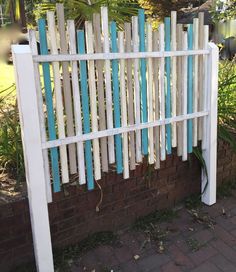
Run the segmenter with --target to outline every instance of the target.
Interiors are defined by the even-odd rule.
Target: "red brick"
[[[189,256],[192,261],[195,265],[197,265],[206,261],[210,258],[218,253],[216,249],[210,245],[205,245],[197,251],[189,254]]]
[[[169,247],[168,251],[170,254],[175,264],[176,264],[182,268],[189,270],[193,268],[194,266],[190,258],[181,251],[177,246],[173,245]]]
[[[182,271],[179,266],[175,264],[175,263],[171,261],[171,262],[168,263],[162,266],[161,269],[162,272],[180,272]]]

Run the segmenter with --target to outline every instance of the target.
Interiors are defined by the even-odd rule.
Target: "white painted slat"
[[[94,62],[95,61],[92,60],[88,61],[88,80],[89,90],[90,102],[91,122],[92,132],[94,132],[98,131],[97,109],[97,100],[95,76],[95,69]],[[97,180],[101,179],[101,174],[100,157],[99,140],[94,138],[93,143],[93,152],[94,170],[94,174],[95,180]],[[92,22],[88,21],[85,22],[86,43],[87,53],[94,53],[93,41],[93,37]]]
[[[103,74],[103,69],[104,63],[102,60],[98,60],[94,62],[96,63],[95,64],[97,76],[97,81],[98,101],[99,123],[99,130],[105,130],[106,128],[106,116],[105,109],[104,105],[105,105],[104,91]],[[102,51],[101,30],[101,23],[100,14],[94,14],[93,17],[94,39],[94,48],[96,53],[101,53]],[[108,163],[107,142],[107,138],[105,137],[100,139],[101,152],[101,156],[102,168],[103,172],[108,172]]]
[[[208,93],[209,92],[208,87],[208,57],[204,56],[203,57],[203,96],[203,109],[204,111],[207,107]],[[207,122],[206,118],[203,118],[203,125],[202,144],[202,149],[205,149],[206,147],[206,143],[207,139],[206,138]],[[209,27],[208,25],[204,25],[204,37],[203,44],[204,48],[208,48],[209,32]]]
[[[125,76],[125,63],[124,59],[120,59],[120,85],[121,105],[121,119],[122,127],[128,126],[127,125],[127,106],[126,95]],[[129,158],[128,153],[129,155],[128,144],[128,136],[127,132],[122,134],[123,142],[123,176],[125,179],[129,178]],[[118,40],[119,52],[124,52],[124,32],[119,31],[118,34]]]
[[[75,136],[51,141],[44,143],[42,143],[42,149],[56,147],[62,145],[64,145],[81,141],[85,141],[92,140],[96,138],[100,138],[109,136],[113,135],[112,136],[123,133],[127,133],[132,131],[141,130],[147,128],[166,125],[171,123],[174,122],[181,122],[185,120],[189,120],[191,119],[203,117],[208,115],[208,111],[203,111],[201,112],[193,113],[185,115],[180,115],[175,117],[167,118],[163,120],[159,119],[152,122],[150,122],[138,124],[123,126],[119,128],[108,129],[103,131],[99,131],[94,133],[90,133],[84,134],[81,136]]]
[[[54,86],[56,102],[56,111],[58,128],[58,132],[59,138],[65,138],[65,126],[64,121],[62,93],[61,87],[59,63],[57,62],[53,62],[52,64],[54,79]],[[54,12],[50,11],[47,12],[48,27],[51,52],[53,54],[58,54],[58,49],[56,39],[55,25]],[[65,145],[61,146],[60,147],[60,156],[61,164],[62,182],[64,183],[68,183],[69,181],[68,166],[67,154],[67,150]]]
[[[176,116],[176,103],[177,95],[176,97],[177,81],[177,61],[176,57],[173,57],[171,61],[171,84],[172,82],[171,91],[171,97],[172,115],[173,117]],[[175,11],[171,11],[171,49],[172,51],[176,51],[177,47],[176,41],[176,37],[177,27],[176,28],[177,20],[177,12]],[[171,130],[172,136],[172,147],[176,147],[177,145],[177,132],[176,123],[173,123],[172,126],[172,132]]]
[[[147,61],[147,85],[148,105],[148,121],[151,122],[154,120],[154,116],[153,99],[153,62],[152,58],[148,58]],[[149,155],[149,164],[153,164],[154,162],[154,145],[153,132],[153,128],[149,128],[148,131],[148,135]],[[153,40],[152,31],[152,27],[150,23],[146,23],[147,31],[147,51],[152,52],[152,38]]]
[[[37,270],[40,271],[54,272],[51,239],[50,231],[48,209],[46,194],[46,184],[44,172],[43,157],[41,146],[41,135],[39,122],[40,118],[37,108],[38,108],[36,90],[36,85],[34,75],[34,67],[30,47],[27,45],[13,45],[12,48],[15,73],[18,106],[20,115],[21,127],[21,132],[24,151],[25,169],[27,182],[28,196],[30,212],[35,255]]]
[[[33,60],[37,62],[52,62],[56,61],[57,62],[78,60],[76,61],[85,60],[107,60],[109,61],[115,59],[132,59],[139,58],[137,59],[148,58],[159,58],[183,56],[198,55],[207,55],[209,54],[209,50],[183,50],[179,51],[169,51],[147,52],[117,53],[105,53],[85,54],[63,55],[64,54],[56,55],[45,55],[33,56]]]
[[[182,57],[178,57],[177,60],[177,116],[182,114],[182,88],[183,84],[182,63]],[[183,124],[182,122],[178,122],[177,125],[177,154],[178,156],[182,156],[183,146]],[[184,27],[180,24],[177,24],[177,49],[180,50],[182,49],[182,27]]]
[[[187,61],[188,61],[186,56],[184,56],[183,59],[182,71],[183,77],[183,84],[182,103],[182,114],[185,115],[187,114]],[[183,136],[182,156],[182,160],[185,161],[187,160],[187,120],[184,120],[183,123],[183,133],[182,138]],[[188,46],[188,40],[187,33],[185,30],[182,35],[183,39],[183,49],[186,50]]]
[[[193,75],[194,73],[193,90],[193,112],[197,112],[198,110],[198,99],[199,95],[198,88],[199,87],[198,82],[198,75],[199,77],[198,68],[198,62],[199,56],[195,55],[197,56],[194,56],[194,65],[193,70],[194,68]],[[194,18],[193,21],[193,46],[194,50],[197,50],[199,46],[199,20],[198,18]],[[197,138],[198,132],[198,122],[197,118],[193,120],[193,146],[196,147],[198,142],[198,136]]]
[[[73,61],[71,64],[72,87],[73,97],[74,113],[75,119],[76,135],[82,135],[82,125],[81,110],[80,91],[79,86],[78,69],[77,62]],[[83,142],[78,142],[77,145],[78,168],[79,170],[79,183],[81,184],[85,184],[86,182],[85,171],[84,148]],[[76,37],[74,21],[72,20],[68,20],[67,23],[67,28],[69,39],[69,50],[70,54],[75,54],[76,52]]]
[[[47,138],[46,136],[45,121],[44,113],[43,108],[43,101],[41,84],[40,80],[40,76],[39,65],[36,63],[34,63],[34,71],[36,87],[37,100],[38,104],[38,110],[40,121],[40,129],[42,142],[45,142]],[[48,152],[47,150],[43,150],[44,172],[46,184],[46,189],[47,199],[48,203],[52,202],[52,190],[51,186],[50,173],[48,156]],[[38,53],[37,45],[36,34],[35,30],[31,29],[29,31],[29,44],[32,51],[32,54],[37,55]]]
[[[160,60],[160,78],[159,82],[160,86],[159,85],[160,94],[159,92],[160,102],[160,114],[161,120],[164,120],[165,118],[165,80],[164,76],[165,72],[165,60],[166,59],[162,58]],[[166,138],[165,127],[164,124],[161,128],[161,161],[165,160],[166,158]],[[164,51],[165,47],[164,40],[164,24],[160,24],[158,31],[159,37],[159,47],[160,51]]]
[[[63,90],[65,106],[66,122],[67,136],[73,136],[74,134],[74,129],[73,112],[72,107],[71,86],[69,70],[69,63],[67,62],[62,62],[62,72],[63,86]],[[68,54],[68,49],[66,33],[65,29],[64,8],[63,4],[59,3],[56,4],[57,18],[58,30],[60,38],[60,53],[64,54]],[[74,175],[77,171],[76,158],[76,149],[74,144],[68,146],[69,163],[70,173]]]
[[[133,70],[134,76],[134,85],[135,105],[135,124],[139,125],[140,123],[140,95],[139,76],[139,61],[138,59],[134,59],[134,72]],[[132,20],[132,28],[133,52],[136,53],[139,51],[139,45],[138,26],[138,17],[133,15]],[[139,130],[137,131],[136,132],[136,159],[137,163],[142,161],[141,142],[141,131]]]
[[[155,120],[159,120],[160,118],[160,113],[159,94],[159,60],[157,59],[153,59],[153,74],[154,94],[154,104]],[[160,168],[160,130],[159,126],[154,128],[154,137],[155,157],[155,168],[158,169]],[[153,49],[154,51],[158,51],[159,47],[158,40],[158,31],[154,31],[153,34]]]
[[[110,60],[106,59],[105,62],[105,79],[106,99],[106,105],[107,125],[108,129],[114,128],[113,127],[113,117],[112,102],[111,81],[111,71]],[[104,41],[103,39],[104,51],[105,53],[109,53],[110,49],[109,38],[108,17],[108,12],[107,7],[101,7],[101,12],[102,30]],[[115,137],[111,136],[108,139],[108,148],[109,160],[110,164],[115,162],[114,143],[114,138]]]
[[[126,63],[126,72],[127,80],[128,100],[128,122],[130,125],[134,124],[134,98],[133,87],[132,66],[132,60],[127,58]],[[135,135],[132,131],[129,135],[129,143],[130,163],[130,170],[134,170],[135,168]],[[130,23],[126,23],[124,24],[125,38],[125,49],[126,53],[131,52],[131,25]]]
[[[204,105],[203,104],[203,75],[203,68],[202,70],[203,64],[203,56],[199,56],[199,77],[198,75],[199,80],[198,84],[199,88],[199,97],[198,110],[203,110]],[[199,49],[203,49],[204,45],[203,46],[204,34],[204,14],[203,12],[199,12]],[[203,128],[203,121],[204,120],[200,119],[198,121],[198,140],[202,140]]]

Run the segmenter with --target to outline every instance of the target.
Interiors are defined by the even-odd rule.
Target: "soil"
[[[5,203],[13,202],[20,199],[25,198],[27,195],[27,191],[26,182],[21,182],[19,185],[17,181],[11,178],[5,173],[0,173],[0,205],[7,204]]]

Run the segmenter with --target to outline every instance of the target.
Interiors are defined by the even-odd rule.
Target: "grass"
[[[154,212],[147,215],[143,217],[138,218],[135,222],[133,226],[133,229],[136,230],[141,231],[145,230],[152,225],[155,224],[163,222],[169,222],[173,220],[173,219],[177,217],[177,212],[171,209],[167,209],[161,211],[157,210]]]
[[[15,84],[14,72],[14,68],[13,65],[10,65],[0,61],[0,72],[1,70],[0,77],[0,98],[2,95],[2,91],[6,89]],[[14,92],[11,94],[15,96],[15,92]],[[8,94],[11,91],[10,88]],[[8,93],[4,93],[5,96]]]
[[[206,245],[206,243],[200,243],[197,239],[191,238],[186,241],[186,242],[189,248],[192,252],[196,252],[197,251]]]
[[[194,194],[190,196],[185,199],[185,207],[190,210],[193,209],[195,209],[201,207],[202,203],[201,201],[201,197],[200,194]]]

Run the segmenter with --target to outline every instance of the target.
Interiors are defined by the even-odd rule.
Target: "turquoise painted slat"
[[[142,123],[144,123],[148,121],[147,116],[147,90],[146,69],[146,62],[145,58],[140,60],[141,78],[140,82],[141,88],[141,115]],[[144,11],[143,9],[139,9],[138,13],[139,31],[140,52],[145,52],[145,16]],[[144,155],[148,155],[148,130],[146,129],[142,129],[142,151]]]
[[[115,127],[119,127],[121,126],[121,122],[120,117],[121,116],[120,109],[120,98],[119,89],[118,68],[118,61],[116,60],[112,60],[112,74],[113,92],[114,112],[114,119]],[[120,173],[119,174],[123,172],[122,151],[122,146],[121,135],[119,134],[120,135],[115,135],[116,156],[117,168],[117,173]],[[116,24],[113,20],[110,25],[111,39],[111,48],[112,52],[116,53],[118,52],[117,43],[117,37]]]
[[[187,113],[193,113],[193,56],[188,56],[188,86],[187,84],[188,88],[187,107]],[[191,153],[192,151],[193,131],[193,122],[192,120],[188,120],[187,123],[187,147],[188,153]],[[188,48],[189,50],[193,50],[193,25],[191,24],[189,25],[188,26]]]
[[[171,116],[171,58],[169,57],[168,56],[165,60],[165,66],[166,80],[165,84],[166,100],[165,99],[166,103],[165,108],[166,118],[170,118]],[[165,29],[165,51],[170,51],[171,49],[171,25],[170,18],[168,17],[166,17],[164,21]],[[167,124],[169,125],[166,125],[166,134],[167,140],[166,142],[167,154],[171,154],[171,147],[172,143],[171,138],[171,124]]]
[[[83,119],[83,125],[84,133],[90,133],[90,123],[89,102],[88,90],[87,77],[87,70],[86,61],[80,61],[80,71],[81,91]],[[86,164],[87,182],[87,186],[89,190],[95,189],[94,188],[93,170],[92,159],[92,153],[91,140],[85,142],[85,158]],[[79,30],[78,32],[77,30],[77,35],[78,53],[81,54],[85,54],[85,45],[84,32],[83,30]]]
[[[49,63],[45,62],[46,63],[42,63],[43,72],[43,76],[45,91],[45,96],[47,112],[48,132],[49,136],[49,140],[55,140],[56,138],[55,120],[53,107],[52,90],[51,84],[50,69]],[[53,189],[54,192],[59,192],[60,190],[60,183],[59,164],[58,149],[56,148],[51,148],[50,151],[51,163],[52,167]],[[45,19],[39,19],[38,22],[39,35],[40,47],[40,51],[41,55],[47,55],[48,53],[48,48],[46,34],[46,26]]]

